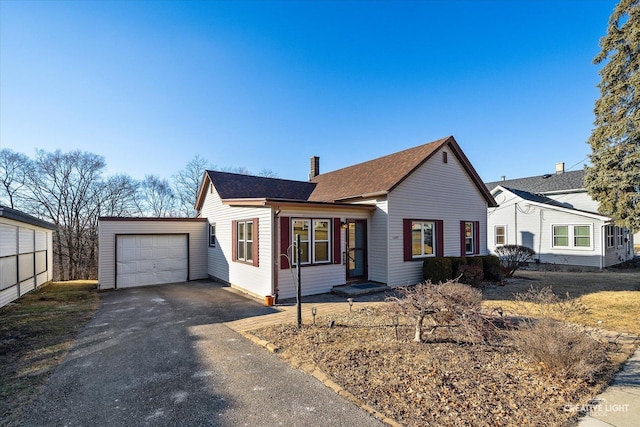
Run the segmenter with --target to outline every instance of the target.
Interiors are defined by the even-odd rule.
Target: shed
[[[53,224],[12,208],[0,206],[0,307],[9,303],[52,280],[53,276],[52,268],[53,264],[53,231],[57,227]]]

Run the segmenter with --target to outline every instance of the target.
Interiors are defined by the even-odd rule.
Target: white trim
[[[494,243],[495,246],[502,246],[508,244],[508,236],[507,225],[505,224],[497,224],[495,225],[494,226],[494,231],[493,235]],[[504,230],[503,239],[504,237],[504,243],[498,243],[497,240],[497,231],[496,229],[501,226]]]
[[[554,223],[550,225],[551,229],[551,248],[555,250],[565,250],[588,251],[592,251],[594,248],[593,223]],[[575,226],[585,226],[589,227],[589,246],[575,246]],[[555,246],[555,236],[554,231],[555,227],[561,227],[564,226],[568,227],[568,246]]]

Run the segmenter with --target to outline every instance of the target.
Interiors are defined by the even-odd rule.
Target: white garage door
[[[188,262],[187,235],[127,235],[125,236],[117,236],[117,252],[116,256],[117,270],[116,287],[122,288],[158,284],[181,282],[186,281],[188,277]]]

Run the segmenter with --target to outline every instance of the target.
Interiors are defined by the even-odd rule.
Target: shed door
[[[188,260],[187,235],[123,235],[117,236],[116,269],[116,287],[121,288],[170,283],[183,282],[188,280]]]

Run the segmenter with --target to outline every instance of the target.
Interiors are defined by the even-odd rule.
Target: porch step
[[[332,293],[343,296],[350,297],[361,295],[383,292],[391,289],[384,284],[367,282],[368,283],[361,283],[357,284],[345,285],[334,286],[332,289]]]

